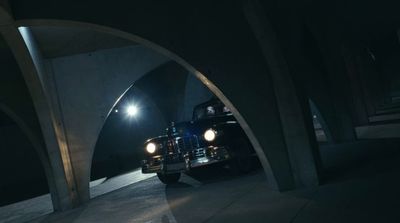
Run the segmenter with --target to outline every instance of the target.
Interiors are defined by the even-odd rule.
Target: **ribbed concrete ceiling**
[[[31,27],[34,35],[35,36],[45,58],[51,58],[60,57],[78,54],[91,52],[99,50],[122,47],[137,44],[133,42],[112,36],[108,34],[93,31],[88,29],[64,27]]]

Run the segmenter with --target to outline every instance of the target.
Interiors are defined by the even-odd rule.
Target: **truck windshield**
[[[196,120],[208,118],[217,116],[221,116],[231,114],[231,112],[224,104],[220,103],[216,104],[215,104],[199,107],[195,108],[193,115],[193,119]]]

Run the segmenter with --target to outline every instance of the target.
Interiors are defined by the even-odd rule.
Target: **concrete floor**
[[[266,178],[261,170],[239,177],[232,176],[224,170],[214,168],[211,172],[199,171],[191,176],[184,176],[179,184],[172,186],[166,186],[160,183],[156,177],[149,178],[95,198],[82,207],[64,213],[53,213],[36,219],[31,222],[160,222],[164,223],[183,222],[285,222],[328,222],[400,222],[400,166],[399,141],[367,141],[335,146],[322,146],[321,151],[326,171],[324,184],[318,187],[279,193],[268,188]]]
[[[49,214],[53,212],[53,208],[51,198],[49,193],[45,195],[41,196],[30,199],[12,204],[0,207],[0,223],[7,222],[7,223],[18,222],[27,222],[42,216]],[[142,174],[140,168],[131,172],[120,175],[109,179],[105,178],[90,182],[90,192],[91,198],[94,198],[110,192],[138,182],[155,176],[155,174]]]

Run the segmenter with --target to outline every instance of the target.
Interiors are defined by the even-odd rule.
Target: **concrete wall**
[[[135,82],[135,87],[139,89],[153,101],[163,115],[167,123],[179,120],[179,110],[182,106],[183,97],[185,96],[185,91],[186,79],[188,78],[188,74],[187,70],[175,62],[171,61],[158,67],[147,74]]]

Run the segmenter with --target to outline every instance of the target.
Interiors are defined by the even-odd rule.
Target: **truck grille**
[[[183,137],[177,137],[176,140],[176,144],[179,150],[184,151],[189,151],[199,147],[198,137],[195,135],[191,136]]]
[[[206,157],[205,156],[205,150],[203,149],[197,149],[193,150],[193,157],[198,158]]]

